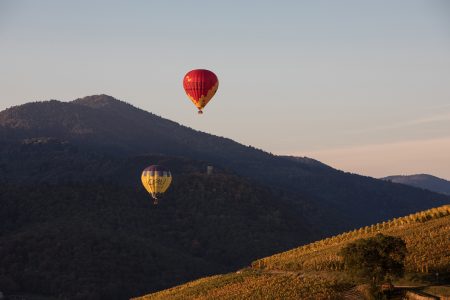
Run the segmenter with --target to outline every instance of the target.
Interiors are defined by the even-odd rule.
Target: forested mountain
[[[417,174],[413,175],[395,175],[382,178],[384,180],[396,183],[399,183],[416,187],[444,194],[450,195],[450,181],[441,178],[426,174]]]
[[[206,175],[206,163],[183,158],[154,155],[119,157],[81,151],[76,146],[53,139],[32,139],[19,144],[2,148],[0,180],[0,290],[6,294],[25,293],[49,295],[74,299],[123,299],[168,287],[184,281],[246,265],[256,257],[260,257],[301,244],[312,238],[313,232],[290,200],[274,196],[271,191],[216,167],[212,175]],[[155,162],[169,167],[175,175],[173,184],[158,206],[154,206],[150,197],[140,184],[140,174],[142,167]]]
[[[180,156],[203,161],[228,170],[277,190],[277,194],[286,194],[300,205],[314,208],[316,212],[311,221],[326,218],[328,223],[319,222],[317,225],[328,231],[338,232],[358,226],[369,224],[382,219],[394,217],[447,202],[448,198],[431,193],[370,178],[343,172],[309,160],[287,157],[276,156],[249,146],[245,146],[228,139],[197,131],[139,109],[106,95],[88,96],[71,102],[50,101],[30,103],[8,109],[0,113],[0,141],[15,141],[39,137],[50,137],[69,142],[83,149],[120,156],[139,155],[149,153],[156,153],[173,156]]]
[[[339,171],[309,158],[281,157],[220,137],[196,131],[139,109],[106,95],[98,95],[69,102],[51,101],[30,103],[0,111],[0,291],[7,293],[33,293],[81,299],[122,299],[158,290],[202,276],[238,268],[260,257],[297,246],[317,238],[449,202],[449,197],[423,190]],[[158,206],[154,206],[140,183],[140,171],[150,164],[162,164],[170,169],[174,178],[172,185]],[[213,175],[206,176],[206,165],[214,166]]]

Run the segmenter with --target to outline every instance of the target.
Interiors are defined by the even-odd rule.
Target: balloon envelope
[[[142,184],[155,200],[155,203],[157,203],[158,196],[166,191],[170,185],[172,181],[172,177],[170,172],[167,168],[157,165],[151,165],[143,170],[141,177]]]
[[[215,94],[218,88],[219,82],[217,76],[211,71],[203,69],[196,69],[188,72],[184,77],[183,82],[183,86],[188,97],[194,104],[198,108],[198,112],[202,114],[202,110],[207,104]]]

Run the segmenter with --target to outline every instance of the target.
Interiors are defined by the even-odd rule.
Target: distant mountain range
[[[243,266],[258,258],[291,248],[322,237],[448,203],[449,196],[390,182],[343,172],[309,158],[279,156],[220,137],[194,130],[137,108],[107,95],[96,95],[68,102],[52,101],[28,103],[0,111],[0,288],[8,294],[22,292],[78,299],[122,299],[144,294],[213,273],[224,272]],[[162,164],[172,170],[173,183],[158,207],[153,206],[140,182],[140,173],[146,166],[157,163]],[[214,174],[208,177],[204,171],[208,165],[214,166]]]
[[[201,160],[248,178],[273,190],[279,195],[289,196],[303,209],[310,209],[304,213],[314,222],[320,219],[327,219],[326,223],[317,224],[328,233],[332,231],[337,232],[385,219],[442,204],[442,196],[392,184],[371,178],[343,172],[310,159],[276,156],[250,146],[245,146],[229,139],[197,131],[147,112],[107,95],[95,95],[68,102],[50,101],[29,103],[0,112],[0,142],[15,142],[30,138],[49,137],[68,142],[82,150],[125,157],[152,153]]]
[[[399,183],[420,188],[448,195],[450,195],[450,181],[441,178],[426,174],[416,174],[414,175],[397,175],[381,178],[382,180],[391,181],[389,182]]]

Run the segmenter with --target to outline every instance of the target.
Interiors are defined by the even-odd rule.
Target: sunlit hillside
[[[294,249],[280,254],[258,260],[252,263],[253,268],[276,270],[288,270],[303,271],[338,270],[342,267],[340,258],[336,253],[346,244],[357,239],[373,236],[378,233],[402,237],[407,244],[408,252],[406,263],[406,270],[421,272],[441,271],[448,270],[450,263],[450,220],[450,204],[420,212],[403,217],[361,228]]]
[[[340,249],[348,243],[357,239],[373,236],[379,233],[402,237],[407,244],[408,254],[406,260],[406,272],[428,273],[435,272],[446,273],[450,268],[450,215],[450,204],[400,218],[357,229],[285,252],[254,261],[250,267],[233,273],[205,278],[163,291],[145,296],[139,299],[273,299],[331,299],[349,298],[353,294],[361,293],[341,276],[342,263],[338,253]]]

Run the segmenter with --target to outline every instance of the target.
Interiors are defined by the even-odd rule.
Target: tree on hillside
[[[371,280],[373,284],[378,284],[382,281],[388,278],[402,276],[404,271],[404,262],[407,251],[405,242],[399,237],[388,236],[378,233],[375,237],[360,239],[345,246],[339,253],[343,258],[346,271],[352,275],[360,278],[364,280]]]

